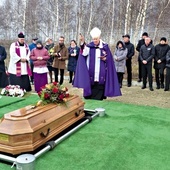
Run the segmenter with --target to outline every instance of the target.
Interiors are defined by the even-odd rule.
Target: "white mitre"
[[[94,38],[99,38],[101,34],[101,30],[96,27],[94,27],[90,32],[91,37]]]

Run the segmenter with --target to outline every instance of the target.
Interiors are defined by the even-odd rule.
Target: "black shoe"
[[[170,90],[165,88],[164,91],[168,91]]]
[[[128,84],[127,87],[131,87],[131,84]]]
[[[144,84],[141,88],[141,89],[145,89],[146,87]]]
[[[70,80],[69,83],[72,83],[72,80]]]
[[[156,89],[160,89],[160,86],[157,86]]]
[[[140,79],[139,78],[137,82],[141,82],[143,80]]]
[[[161,84],[161,89],[164,89],[164,84]]]
[[[149,87],[150,91],[154,91],[154,90],[151,86],[150,89]]]

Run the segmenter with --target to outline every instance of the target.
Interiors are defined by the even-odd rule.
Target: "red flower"
[[[41,96],[42,93],[40,92],[42,91],[38,92],[38,96]]]
[[[65,95],[61,94],[59,96],[59,100],[63,100],[64,96]]]
[[[57,82],[53,82],[53,85],[56,86],[57,84]]]
[[[58,90],[55,86],[52,90],[53,93],[57,93],[58,91]]]
[[[69,93],[67,93],[66,92],[65,97],[69,97]]]
[[[49,93],[45,93],[44,96],[45,99],[48,99],[50,97]]]

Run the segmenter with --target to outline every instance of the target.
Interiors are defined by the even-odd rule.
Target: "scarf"
[[[17,77],[21,76],[21,61],[20,61],[16,63],[16,76],[19,76]],[[18,43],[16,41],[15,46],[15,51],[18,56],[21,57],[20,54],[20,48]],[[27,72],[30,77],[32,74],[28,64],[28,62],[26,62],[27,68]],[[24,43],[26,51],[26,55],[27,55],[29,51],[28,46],[29,45],[25,44]]]

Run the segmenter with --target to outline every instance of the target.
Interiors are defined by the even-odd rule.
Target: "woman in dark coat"
[[[76,67],[77,63],[77,61],[79,54],[80,49],[77,45],[76,41],[75,40],[71,40],[70,47],[68,49],[69,56],[68,60],[68,64],[69,78],[69,83],[72,83],[73,78],[73,74],[75,74]]]

